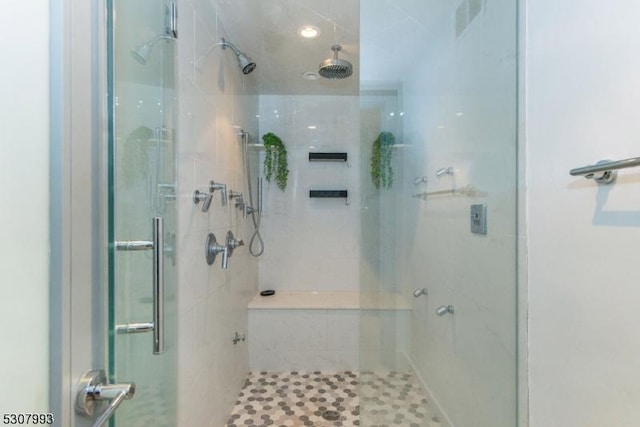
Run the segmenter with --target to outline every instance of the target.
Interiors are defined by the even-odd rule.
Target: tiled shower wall
[[[257,290],[257,260],[249,255],[246,246],[236,249],[226,270],[221,269],[220,256],[211,267],[205,261],[204,249],[206,235],[212,231],[219,241],[223,241],[228,230],[247,242],[250,236],[250,221],[229,203],[226,207],[221,206],[220,192],[216,192],[208,213],[204,213],[190,200],[195,189],[206,191],[210,180],[227,184],[229,190],[244,191],[242,148],[238,134],[240,126],[254,136],[257,132],[258,97],[254,95],[255,75],[244,76],[238,69],[235,56],[218,48],[203,58],[202,54],[222,37],[234,38],[224,28],[224,11],[213,2],[198,0],[182,0],[180,6],[178,51],[179,73],[178,215],[177,233],[178,269],[178,405],[177,425],[218,426],[223,424],[248,371],[248,342],[232,343],[233,333],[245,334],[247,330],[247,304]]]
[[[264,185],[264,210],[262,227],[266,250],[260,261],[260,288],[282,290],[334,290],[356,291],[359,283],[360,231],[360,153],[359,98],[354,96],[264,96],[260,96],[260,136],[270,131],[279,136],[287,146],[290,170],[288,186],[283,193],[274,183]],[[310,152],[348,152],[348,162],[308,162],[308,154]],[[309,199],[309,190],[325,190],[348,190],[348,205],[344,199]]]
[[[405,178],[403,191],[405,195],[397,270],[402,275],[405,295],[417,287],[428,286],[429,296],[413,299],[410,359],[453,425],[460,426],[472,425],[510,427],[515,425],[516,392],[515,245],[516,241],[515,208],[516,154],[515,3],[496,0],[488,0],[475,18],[457,35],[454,24],[457,11],[453,5],[437,36],[429,41],[429,50],[417,53],[418,62],[404,79]],[[479,235],[470,233],[470,204],[486,203],[488,212],[488,235]],[[470,184],[479,191],[472,197],[432,196],[425,200],[410,197],[412,193],[460,188]],[[435,314],[436,307],[450,304],[455,307],[455,315],[439,317]],[[436,178],[434,171],[449,167],[454,168],[454,175]],[[415,186],[413,179],[428,175],[429,183]]]

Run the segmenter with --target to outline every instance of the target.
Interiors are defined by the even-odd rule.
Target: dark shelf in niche
[[[309,190],[309,198],[348,198],[348,190]]]
[[[320,161],[341,162],[346,162],[348,156],[346,152],[309,152],[309,161]]]

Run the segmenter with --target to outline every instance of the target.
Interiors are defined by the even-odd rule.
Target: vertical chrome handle
[[[178,15],[178,11],[177,6],[175,2],[171,2],[168,7],[168,26],[167,31],[168,35],[174,38],[178,38],[178,21],[177,23]]]
[[[158,355],[164,353],[164,219],[161,217],[153,217],[153,288],[152,292],[153,298],[153,354]]]

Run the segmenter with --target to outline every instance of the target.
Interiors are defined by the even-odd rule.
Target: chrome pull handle
[[[153,298],[153,354],[158,355],[164,353],[164,219],[161,217],[153,217],[153,288],[152,292]]]
[[[92,370],[85,373],[79,382],[75,407],[76,413],[87,416],[94,416],[95,401],[110,401],[107,407],[94,422],[93,427],[102,427],[110,418],[123,401],[134,398],[136,388],[135,383],[107,384],[107,378],[104,370]]]

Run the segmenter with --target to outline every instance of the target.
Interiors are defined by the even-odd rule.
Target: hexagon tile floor
[[[412,374],[392,372],[316,372],[260,372],[250,373],[227,422],[226,427],[261,427],[265,426],[284,427],[295,427],[310,426],[319,427],[342,426],[383,427],[391,426],[416,427],[441,427],[439,420],[434,414],[419,383]]]

